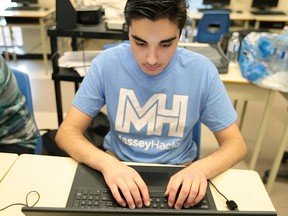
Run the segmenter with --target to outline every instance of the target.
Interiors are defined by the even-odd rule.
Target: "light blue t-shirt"
[[[134,58],[129,44],[122,44],[104,51],[93,60],[90,68],[73,101],[73,105],[83,112],[91,116],[95,117],[102,107],[106,104],[111,128],[104,141],[104,148],[113,152],[123,161],[129,161],[174,164],[179,164],[196,159],[197,147],[192,140],[192,130],[195,123],[199,120],[214,132],[219,131],[229,126],[236,121],[237,116],[216,68],[208,58],[183,48],[178,48],[166,69],[158,75],[148,75],[143,73]]]

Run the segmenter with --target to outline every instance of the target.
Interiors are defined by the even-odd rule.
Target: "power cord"
[[[208,181],[216,190],[226,201],[226,206],[227,204],[228,209],[233,210],[238,210],[238,206],[234,200],[229,200],[224,194],[219,191],[217,187],[213,184],[211,180],[208,179]]]
[[[10,207],[14,206],[19,205],[27,207],[33,207],[37,204],[40,199],[40,195],[39,192],[35,191],[30,191],[26,196],[26,203],[14,203],[9,205],[5,207],[0,209],[0,211],[2,211]],[[33,193],[37,195],[37,200],[34,202],[35,203],[29,206],[29,201],[28,203],[29,196],[33,194]]]

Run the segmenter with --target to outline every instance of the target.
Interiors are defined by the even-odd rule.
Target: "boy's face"
[[[144,73],[148,75],[156,75],[162,72],[166,68],[174,54],[179,40],[179,30],[176,24],[171,22],[167,19],[161,19],[155,22],[148,19],[142,19],[138,20],[133,20],[129,28],[129,38],[131,46],[132,52],[135,58],[137,63]]]

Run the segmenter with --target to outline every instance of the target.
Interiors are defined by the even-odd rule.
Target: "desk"
[[[49,207],[65,207],[68,197],[77,165],[77,163],[71,158],[37,155],[24,155],[19,156],[19,157],[12,168],[0,184],[0,199],[1,207],[16,202],[25,202],[25,197],[28,192],[32,190],[37,190],[40,194],[40,200],[36,206]],[[233,199],[237,202],[240,211],[276,211],[263,185],[259,176],[255,171],[231,169],[219,175],[212,180],[222,193],[226,195],[228,198]],[[216,206],[218,210],[227,210],[225,200],[211,187]],[[21,206],[14,206],[0,212],[0,216],[6,216],[10,215],[17,216],[23,215],[21,211]],[[10,196],[3,196],[8,194]]]
[[[3,178],[4,178],[6,174],[12,166],[17,159],[18,158],[18,154],[10,153],[4,153],[0,152],[0,182],[1,182]]]
[[[40,30],[42,47],[43,51],[43,59],[46,73],[47,71],[48,73],[48,59],[47,54],[48,54],[46,42],[47,36],[46,28],[54,24],[54,18],[55,8],[51,8],[47,10],[45,9],[41,9],[37,11],[9,11],[1,10],[0,13],[0,17],[4,17],[7,21],[7,26],[18,26],[24,28],[39,28]],[[32,22],[30,21],[35,21],[36,19],[36,22]]]
[[[256,22],[255,21],[254,29],[259,29],[260,25],[260,22],[288,22],[288,16],[286,15],[269,16],[261,15],[254,15],[254,18]]]
[[[21,154],[9,172],[2,181],[0,185],[0,199],[1,207],[17,202],[25,203],[25,199],[28,192],[35,190],[38,191],[41,197],[37,206],[49,206],[62,207],[66,206],[67,196],[70,190],[77,165],[75,161],[70,158],[60,157]],[[14,206],[0,212],[0,216],[11,216],[24,215],[21,211],[21,206]]]

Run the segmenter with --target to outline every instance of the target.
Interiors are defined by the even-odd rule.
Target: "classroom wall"
[[[38,0],[39,5],[45,8],[54,8],[56,4],[56,0]]]

